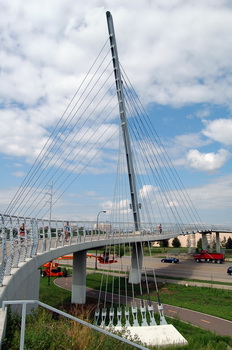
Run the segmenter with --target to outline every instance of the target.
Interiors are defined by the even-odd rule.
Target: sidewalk
[[[165,316],[176,318],[180,320],[193,325],[218,334],[222,336],[232,336],[232,322],[217,317],[191,310],[173,306],[167,304],[163,304],[164,308],[164,312]],[[72,291],[72,279],[70,275],[66,278],[59,278],[54,281],[56,285],[60,287]],[[98,300],[99,295],[99,291],[93,289],[87,288],[87,296]],[[126,297],[115,294],[113,296],[113,302],[117,303],[120,296],[120,303],[126,304]],[[110,302],[112,301],[112,294],[107,292],[106,300]],[[130,304],[132,300],[132,297],[127,297],[128,304]],[[105,299],[105,294],[103,291],[101,294],[101,299]],[[136,303],[140,306],[140,299],[135,299]],[[157,302],[153,302],[154,307],[157,311]]]
[[[232,285],[216,284],[208,282],[203,282],[185,281],[181,281],[177,279],[159,278],[158,276],[157,281],[159,282],[170,283],[182,285],[189,286],[207,287],[210,288],[221,289],[232,290]]]

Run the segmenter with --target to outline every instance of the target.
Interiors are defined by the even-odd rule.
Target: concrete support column
[[[143,259],[142,244],[140,243],[135,243],[133,246],[132,254],[131,259],[131,265],[129,279],[129,283],[137,284],[141,282],[142,263]]]
[[[73,268],[72,289],[72,293],[71,302],[74,303],[81,304],[85,304],[86,302],[86,251],[81,251],[73,254]]]
[[[192,237],[192,241],[191,239],[192,243],[191,242],[192,251],[194,251],[195,253],[196,249],[196,234],[193,233],[191,236]]]
[[[191,252],[191,239],[189,233],[187,236],[187,240],[188,254],[192,253]]]
[[[202,233],[202,248],[203,250],[207,250],[208,244],[207,237],[206,233]]]
[[[210,243],[209,241],[210,248],[210,252],[213,252],[213,240],[212,233],[210,233],[209,235],[209,239]]]
[[[220,251],[220,241],[219,232],[216,232],[216,252],[219,253],[220,253],[221,249]]]

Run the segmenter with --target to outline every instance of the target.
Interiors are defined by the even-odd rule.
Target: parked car
[[[178,263],[179,261],[180,260],[174,257],[167,257],[169,258],[165,258],[161,259],[161,262],[166,263],[164,262],[171,263]]]
[[[232,266],[230,266],[229,268],[228,266],[227,273],[230,275],[232,275]]]

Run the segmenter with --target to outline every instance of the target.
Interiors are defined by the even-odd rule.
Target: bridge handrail
[[[11,300],[9,301],[3,301],[2,306],[2,310],[5,311],[6,305],[21,304],[22,306],[21,325],[20,346],[20,350],[24,349],[25,332],[26,326],[26,308],[28,304],[34,304],[40,306],[67,318],[68,318],[81,324],[99,332],[123,342],[136,348],[143,350],[149,350],[149,349],[141,345],[135,343],[125,338],[119,336],[104,329],[86,322],[80,319],[53,307],[41,302],[37,300]]]
[[[162,224],[162,229],[158,226],[152,223],[141,222],[141,231],[135,231],[131,222],[103,222],[101,223],[93,221],[69,221],[70,226],[69,237],[68,241],[65,236],[65,220],[43,220],[27,218],[20,218],[16,216],[11,216],[0,214],[0,287],[3,286],[3,280],[5,276],[10,276],[12,267],[18,267],[20,262],[25,262],[27,258],[35,257],[39,252],[43,253],[69,245],[76,245],[84,242],[95,241],[108,240],[108,244],[114,244],[115,240],[121,239],[134,238],[137,242],[140,236],[142,241],[155,241],[173,238],[183,234],[193,234],[198,232],[211,232],[209,228],[207,231],[205,226],[203,231],[200,226],[196,231],[196,224],[192,225]],[[22,220],[24,224],[23,237],[21,235],[21,228]]]

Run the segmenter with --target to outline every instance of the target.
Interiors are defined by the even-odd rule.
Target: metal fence
[[[94,330],[116,339],[122,342],[142,350],[149,350],[148,348],[141,345],[135,343],[127,339],[110,332],[103,328],[98,327],[66,313],[39,301],[35,300],[17,300],[13,301],[4,301],[2,307],[3,311],[5,311],[6,306],[9,305],[18,304],[16,305],[22,304],[21,325],[20,346],[20,350],[24,349],[25,338],[26,322],[26,309],[28,304],[34,304],[40,306],[58,314],[72,320],[77,322]]]

